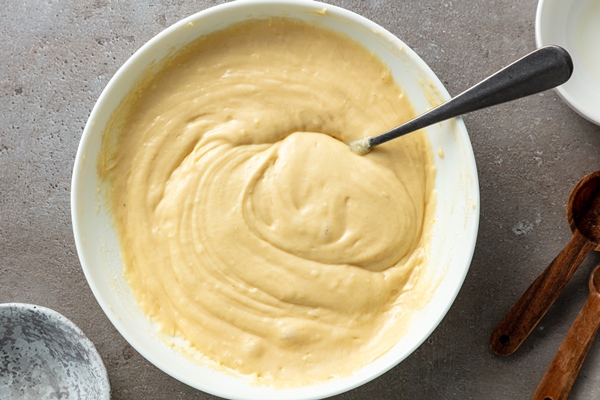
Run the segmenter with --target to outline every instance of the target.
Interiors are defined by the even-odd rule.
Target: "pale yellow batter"
[[[426,260],[432,208],[434,167],[426,135],[419,132],[380,146],[364,157],[353,154],[345,143],[385,131],[414,116],[412,106],[391,78],[389,70],[365,49],[344,36],[291,20],[250,21],[204,38],[170,60],[131,95],[105,137],[105,150],[98,169],[107,186],[107,196],[120,238],[126,276],[142,309],[168,333],[182,336],[206,356],[229,370],[255,377],[260,385],[297,386],[350,374],[389,350],[403,333],[411,311],[422,302],[424,294],[415,289]]]

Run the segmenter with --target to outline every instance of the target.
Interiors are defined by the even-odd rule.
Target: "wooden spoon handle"
[[[496,354],[505,356],[511,354],[521,345],[551,306],[575,271],[589,252],[595,248],[594,244],[575,230],[573,236],[567,245],[537,279],[530,286],[493,331],[490,341],[490,348]]]
[[[596,293],[590,296],[574,322],[538,387],[534,395],[533,400],[566,400],[572,386],[575,381],[600,325],[600,296]]]

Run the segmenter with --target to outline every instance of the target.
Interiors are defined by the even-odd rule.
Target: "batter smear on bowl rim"
[[[345,143],[383,132],[415,116],[413,108],[385,65],[360,44],[340,34],[295,20],[274,18],[241,23],[194,41],[151,73],[124,102],[105,134],[98,170],[105,187],[104,193],[119,237],[126,277],[142,310],[168,334],[181,337],[223,369],[255,378],[258,384],[289,388],[349,375],[387,352],[410,326],[411,313],[426,304],[432,291],[424,279],[435,200],[434,189],[435,168],[431,149],[424,131],[381,146],[367,156],[356,156]]]

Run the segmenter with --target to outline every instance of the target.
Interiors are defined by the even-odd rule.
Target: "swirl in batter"
[[[260,384],[298,386],[349,374],[390,350],[406,327],[409,314],[424,296],[417,285],[427,261],[428,234],[432,218],[434,168],[429,143],[422,131],[381,146],[366,156],[355,156],[345,143],[385,131],[414,116],[413,108],[382,62],[357,43],[341,35],[294,20],[272,19],[246,22],[200,39],[176,55],[137,88],[122,108],[120,122],[107,131],[99,171],[108,188],[107,196],[121,243],[125,273],[142,310],[170,334],[182,336],[207,357],[231,371],[256,377]]]

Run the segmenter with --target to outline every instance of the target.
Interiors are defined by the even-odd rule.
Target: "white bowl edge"
[[[566,37],[566,32],[571,7],[574,1],[562,0],[539,0],[536,10],[535,23],[535,39],[536,47],[540,48],[547,45],[557,45],[562,47],[571,52],[570,48],[571,46]],[[581,65],[573,53],[574,69],[573,74],[569,81],[555,89],[560,98],[573,110],[582,117],[595,124],[600,126],[600,109],[597,105],[600,104],[600,93],[594,93],[593,89],[589,87],[589,82],[584,82],[586,76],[579,71]],[[600,88],[600,74],[597,75],[595,88]],[[561,12],[552,12],[553,7],[561,7]]]

